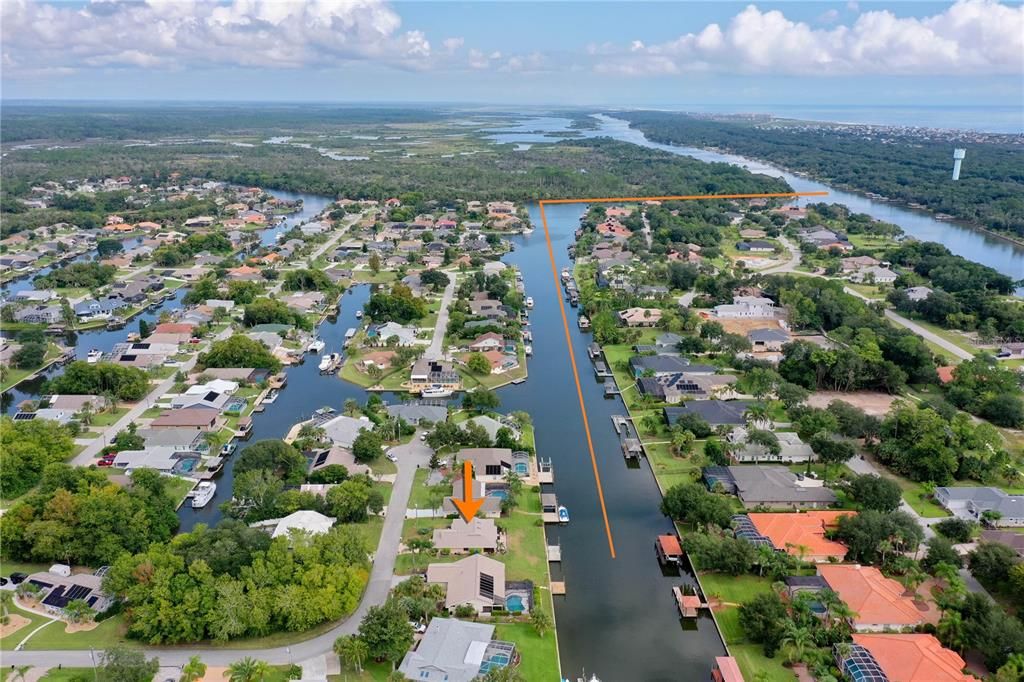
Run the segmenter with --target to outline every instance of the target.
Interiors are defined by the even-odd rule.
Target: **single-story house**
[[[758,463],[773,462],[802,463],[815,458],[814,452],[808,444],[802,441],[796,432],[774,432],[780,447],[779,455],[770,455],[762,445],[746,443],[748,433],[746,427],[738,427],[729,434],[728,440],[738,447],[733,450],[732,459],[738,463]]]
[[[407,679],[428,682],[469,682],[481,678],[491,667],[507,665],[517,657],[514,643],[493,640],[495,628],[491,625],[446,618],[434,617],[430,622],[426,632],[414,649],[407,653],[398,669]]]
[[[836,511],[808,511],[800,513],[749,513],[745,515],[759,535],[767,539],[774,549],[799,557],[803,560],[818,563],[833,560],[843,561],[849,549],[841,543],[826,538],[826,532],[836,527],[841,516],[854,514],[856,512]]]
[[[151,447],[147,445],[145,450],[126,450],[117,452],[112,466],[126,469],[129,473],[133,470],[143,468],[153,469],[165,474],[186,474],[194,471],[200,460],[199,452],[194,452],[179,450],[172,446]]]
[[[502,498],[496,495],[487,495],[485,482],[475,478],[470,482],[473,490],[473,498],[484,500],[478,513],[487,518],[499,518],[502,510]],[[458,514],[459,510],[453,499],[463,500],[464,491],[464,480],[460,477],[454,479],[452,485],[452,495],[445,497],[442,502],[442,509],[446,515]]]
[[[293,529],[311,535],[327,534],[333,526],[335,519],[311,510],[299,510],[283,518],[269,519],[252,524],[250,526],[270,532],[272,537],[288,536]]]
[[[746,425],[745,413],[750,404],[749,401],[694,400],[677,407],[673,406],[664,408],[664,414],[668,424],[673,425],[685,414],[696,414],[706,421],[711,427],[726,425],[731,426]]]
[[[344,415],[338,415],[320,425],[324,429],[327,438],[335,444],[345,448],[350,448],[356,438],[363,429],[372,430],[374,425],[367,417],[355,418]]]
[[[845,602],[854,614],[850,619],[853,629],[857,632],[875,632],[889,629],[894,630],[921,625],[927,621],[925,612],[919,610],[912,599],[906,596],[904,586],[895,580],[885,577],[876,567],[853,564],[834,564],[822,563],[817,566],[817,572],[826,582],[829,588]]]
[[[631,327],[651,327],[655,326],[660,322],[662,315],[662,311],[657,308],[649,308],[635,307],[622,310],[617,313],[619,321],[626,326]]]
[[[915,302],[919,302],[927,299],[932,294],[933,290],[926,286],[913,286],[905,289],[904,292],[909,300]]]
[[[219,411],[198,407],[189,407],[180,409],[174,409],[163,413],[151,422],[150,429],[178,429],[200,431],[211,431],[216,427]]]
[[[433,542],[436,549],[442,550],[446,549],[454,553],[466,553],[476,550],[492,552],[496,550],[500,543],[499,531],[493,519],[474,518],[467,522],[460,518],[452,520],[451,528],[443,529],[435,529],[433,533]]]
[[[799,478],[785,466],[740,465],[725,467],[706,467],[703,480],[711,487],[717,482],[722,482],[727,491],[734,492],[747,509],[763,506],[771,508],[824,508],[837,501],[836,495],[819,480],[807,478]]]
[[[993,487],[938,487],[934,494],[935,499],[955,516],[974,521],[981,521],[986,512],[991,512],[998,517],[991,520],[991,526],[1016,527],[1024,526],[1024,495],[1013,495]]]
[[[852,635],[853,643],[845,648],[836,647],[836,664],[848,680],[877,680],[884,679],[902,682],[977,682],[978,678],[963,672],[967,664],[958,653],[944,647],[934,635],[921,633],[860,633]]]
[[[780,328],[762,328],[752,330],[747,333],[747,337],[751,344],[753,352],[776,352],[782,350],[783,345],[790,341],[790,334],[786,331]]]
[[[435,404],[428,402],[412,401],[404,403],[389,405],[385,408],[389,416],[400,418],[411,424],[423,422],[439,423],[447,420],[447,408],[443,400]]]

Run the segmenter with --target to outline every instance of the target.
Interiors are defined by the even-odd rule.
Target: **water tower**
[[[952,180],[957,181],[960,175],[962,161],[965,157],[966,150],[961,148],[955,148],[953,154],[954,163],[952,173]]]

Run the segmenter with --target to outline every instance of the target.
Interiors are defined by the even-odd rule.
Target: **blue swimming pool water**
[[[516,613],[523,612],[525,609],[522,596],[517,595],[512,595],[506,598],[506,608],[509,612]]]
[[[516,474],[522,476],[528,475],[529,471],[529,466],[525,463],[516,463],[514,467]]]
[[[508,495],[507,490],[503,489],[496,489],[488,492],[487,495],[498,498],[503,500],[507,499]]]

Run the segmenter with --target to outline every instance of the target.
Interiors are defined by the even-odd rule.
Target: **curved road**
[[[325,633],[295,644],[268,649],[235,649],[224,647],[145,647],[146,655],[158,657],[162,666],[182,666],[193,656],[198,655],[209,665],[227,665],[246,656],[253,656],[273,664],[282,664],[310,662],[332,654],[333,643],[337,637],[355,633],[369,608],[383,603],[391,589],[396,558],[406,511],[416,470],[429,464],[431,449],[419,440],[418,430],[409,444],[397,446],[390,450],[398,457],[398,470],[367,587],[355,612]],[[2,656],[4,665],[29,665],[50,668],[60,665],[67,667],[93,667],[92,653],[88,649],[80,651],[5,651]],[[46,627],[61,627],[55,623]]]

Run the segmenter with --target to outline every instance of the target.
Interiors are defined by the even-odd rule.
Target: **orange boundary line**
[[[571,334],[564,302],[559,285],[559,276],[545,210],[545,204],[600,203],[687,200],[741,199],[764,198],[793,198],[809,196],[827,196],[827,191],[810,192],[739,194],[717,195],[686,195],[643,197],[592,198],[538,200],[538,205],[547,245],[553,279],[562,318],[566,342],[574,378],[594,476],[599,503],[606,532],[611,558],[616,557],[613,535],[610,524],[590,429],[583,393],[571,340]]]

